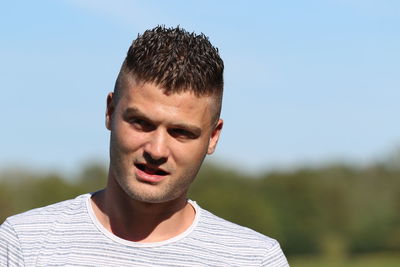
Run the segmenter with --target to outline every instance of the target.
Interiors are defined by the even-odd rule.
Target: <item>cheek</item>
[[[118,147],[118,149],[122,152],[130,152],[134,151],[138,149],[143,145],[144,141],[144,137],[131,129],[127,127],[122,127],[112,131],[111,138],[112,141],[114,146]]]
[[[174,149],[174,157],[177,164],[188,166],[188,167],[192,165],[195,166],[200,165],[207,152],[208,146],[208,142],[202,141],[201,142],[197,142],[182,144],[178,146]]]

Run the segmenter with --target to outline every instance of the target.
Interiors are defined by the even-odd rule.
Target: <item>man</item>
[[[138,36],[130,48],[117,79],[114,91],[107,96],[106,126],[110,131],[110,163],[107,186],[104,190],[10,217],[5,221],[0,230],[0,265],[15,266],[48,266],[59,265],[84,266],[289,266],[278,242],[249,229],[223,220],[201,208],[193,201],[187,199],[188,189],[197,174],[205,156],[214,152],[224,122],[220,118],[223,84],[223,63],[216,48],[212,46],[204,35],[196,35],[179,28],[157,27]]]

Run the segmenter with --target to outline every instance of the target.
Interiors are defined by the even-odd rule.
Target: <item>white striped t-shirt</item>
[[[114,235],[103,227],[96,218],[91,207],[90,200],[91,194],[84,194],[76,198],[33,210],[10,217],[0,226],[0,266],[247,266],[288,266],[287,261],[277,241],[245,227],[240,226],[220,218],[201,208],[195,202],[190,201],[196,212],[195,219],[191,226],[184,232],[173,238],[165,241],[152,243],[141,243],[124,240]]]

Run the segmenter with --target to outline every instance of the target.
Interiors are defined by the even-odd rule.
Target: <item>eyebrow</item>
[[[150,120],[146,115],[137,108],[135,107],[130,107],[126,109],[123,113],[124,116],[129,115],[135,115],[145,119]]]
[[[196,136],[200,136],[202,132],[201,128],[198,127],[193,125],[182,123],[178,123],[176,124],[172,124],[173,127],[183,129],[188,131],[192,133]]]
[[[195,125],[184,123],[173,123],[169,125],[173,127],[174,128],[178,128],[183,129],[189,131],[198,136],[200,136],[202,132],[202,129],[199,127]],[[123,116],[132,115],[134,115],[146,120],[150,122],[154,121],[153,120],[149,118],[149,117],[136,107],[129,107],[123,112]]]

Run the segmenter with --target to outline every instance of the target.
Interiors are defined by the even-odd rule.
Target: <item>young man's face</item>
[[[112,95],[109,95],[106,120],[107,128],[111,130],[110,153],[110,179],[114,179],[126,194],[136,200],[151,203],[160,203],[186,197],[187,190],[197,174],[205,155],[213,153],[219,137],[222,126],[222,119],[217,124],[211,121],[212,113],[213,97],[197,97],[190,92],[166,95],[159,87],[149,83],[139,83],[132,81],[126,83],[116,104],[111,101]]]

